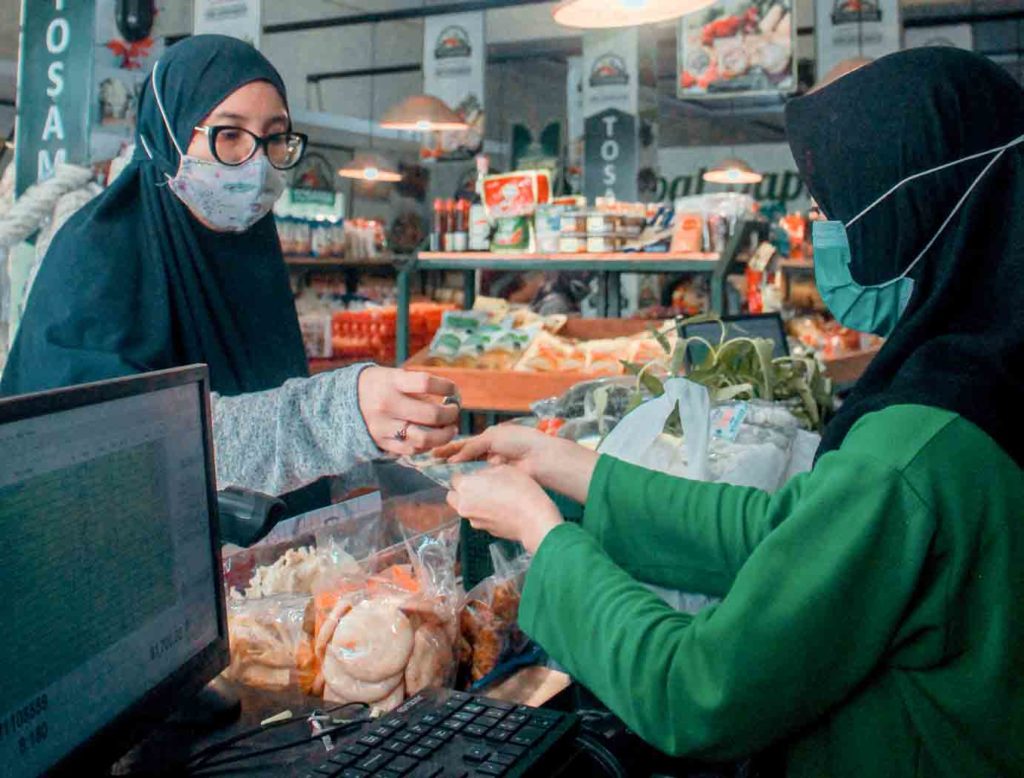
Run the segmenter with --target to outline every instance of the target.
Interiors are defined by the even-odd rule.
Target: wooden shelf
[[[353,268],[372,268],[393,269],[395,257],[391,255],[385,255],[372,259],[347,259],[343,257],[320,257],[287,255],[284,262],[290,267],[310,269],[341,270]]]

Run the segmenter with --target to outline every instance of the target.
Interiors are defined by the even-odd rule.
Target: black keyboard
[[[466,693],[432,688],[412,697],[393,713],[369,721],[358,731],[337,739],[329,757],[312,769],[306,778],[366,778],[371,775],[377,778],[479,778],[501,776],[509,778],[550,773],[552,762],[569,756],[567,745],[579,723],[574,715],[513,704]]]

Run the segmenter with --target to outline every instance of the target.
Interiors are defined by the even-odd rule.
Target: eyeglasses
[[[293,168],[302,158],[308,139],[305,134],[294,132],[283,132],[271,134],[261,137],[243,128],[232,126],[195,126],[195,130],[206,134],[212,156],[220,163],[230,166],[237,166],[246,162],[254,156],[258,149],[262,148],[272,166],[280,170]]]

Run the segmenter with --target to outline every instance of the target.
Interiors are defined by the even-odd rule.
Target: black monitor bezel
[[[780,337],[780,342],[785,356],[789,356],[790,352],[784,321],[778,311],[759,314],[742,314],[726,315],[719,318],[726,327],[726,334],[728,338],[728,324],[741,324],[745,321],[755,320],[764,321],[773,319],[776,323]],[[706,325],[717,323],[713,320],[697,322],[688,325],[684,320],[680,320],[677,325],[677,335],[684,340],[687,336],[687,328],[696,324]],[[689,348],[685,355],[685,364],[688,368],[690,363],[689,356]]]
[[[197,692],[226,668],[229,662],[228,636],[222,572],[210,403],[208,370],[204,364],[183,367],[0,399],[0,424],[181,386],[194,384],[199,392],[207,484],[207,497],[210,514],[210,541],[214,572],[218,629],[218,638],[164,679],[111,721],[69,752],[47,771],[47,775],[82,775],[113,764],[186,700]]]

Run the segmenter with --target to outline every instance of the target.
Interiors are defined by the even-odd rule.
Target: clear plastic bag
[[[603,414],[619,420],[625,415],[636,386],[636,378],[624,376],[616,376],[587,381],[576,384],[560,396],[539,401],[531,405],[532,412],[537,416],[543,418],[555,417],[570,420],[580,418],[597,418],[598,398],[600,394],[606,394]]]
[[[228,600],[227,615],[231,663],[225,674],[229,678],[253,686],[274,690],[297,688],[307,693],[312,690],[315,673],[312,626],[312,598],[307,595],[286,594],[262,598],[246,598],[234,597]]]
[[[460,617],[459,660],[468,682],[474,685],[487,678],[499,664],[523,650],[529,641],[518,627],[518,611],[523,583],[532,557],[524,552],[509,561],[497,543],[490,546],[494,573],[475,586],[467,595]]]
[[[458,538],[458,522],[451,522],[433,530],[409,535],[400,543],[374,553],[356,565],[326,571],[313,585],[313,642],[317,676],[312,690],[332,702],[365,702],[382,711],[396,709],[406,697],[430,686],[450,686],[454,680],[457,614],[463,600],[455,572]]]

